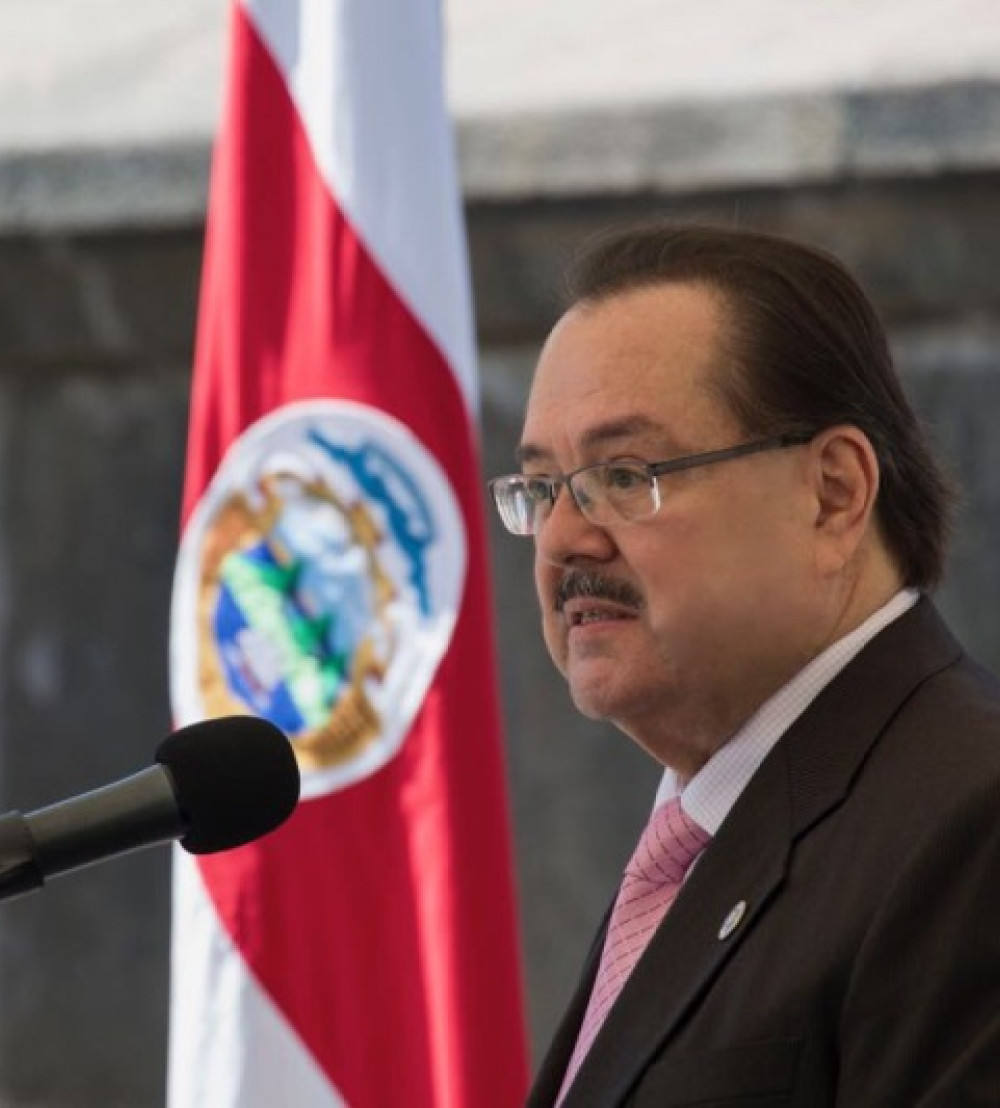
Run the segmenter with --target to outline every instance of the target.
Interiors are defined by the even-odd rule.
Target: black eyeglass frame
[[[628,459],[645,472],[652,485],[657,477],[671,473],[681,472],[757,453],[808,444],[815,436],[815,432],[791,433],[720,449],[654,463],[645,463],[637,459]],[[598,463],[585,466],[559,477],[541,475],[530,479],[547,485],[549,506],[554,507],[559,492],[564,485],[568,488],[576,506],[586,518],[590,519],[573,486],[573,478],[583,472],[615,464],[611,463]],[[508,517],[500,506],[501,489],[506,482],[526,477],[523,473],[494,477],[488,483],[497,511],[508,530],[519,537],[531,537],[536,531],[513,531],[508,524]],[[630,522],[639,522],[654,515],[659,507],[658,503],[649,516]]]

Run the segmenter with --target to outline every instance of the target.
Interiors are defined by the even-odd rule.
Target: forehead
[[[585,461],[588,450],[619,441],[639,448],[645,441],[664,450],[711,443],[712,437],[731,431],[735,422],[713,385],[726,357],[725,317],[719,295],[701,286],[665,285],[622,293],[599,303],[575,306],[559,321],[542,350],[529,398],[520,453],[527,458],[573,453]]]

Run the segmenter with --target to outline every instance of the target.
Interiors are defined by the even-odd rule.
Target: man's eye
[[[550,500],[551,496],[550,492],[551,484],[547,478],[539,478],[523,477],[522,482],[523,491],[527,498],[536,503]]]
[[[631,492],[643,487],[649,483],[645,472],[634,467],[628,466],[607,466],[604,470],[604,485],[607,490],[614,492]]]

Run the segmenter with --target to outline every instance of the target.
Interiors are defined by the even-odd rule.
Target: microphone
[[[275,829],[292,813],[299,799],[300,781],[297,763],[289,740],[276,726],[255,716],[232,716],[203,721],[176,731],[160,743],[154,756],[157,764],[120,781],[25,815],[16,811],[0,817],[0,900],[40,889],[47,878],[127,852],[176,839],[192,854],[207,854],[243,845]]]

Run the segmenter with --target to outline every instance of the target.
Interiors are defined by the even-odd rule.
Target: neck
[[[861,626],[867,619],[892,599],[905,585],[901,574],[886,550],[880,544],[864,560],[856,572],[845,575],[833,597],[827,611],[826,628],[821,638],[816,654]]]
[[[773,654],[771,666],[757,666],[753,680],[741,685],[739,693],[730,699],[715,693],[708,703],[689,702],[666,726],[663,715],[649,721],[650,727],[621,728],[655,759],[674,770],[683,781],[692,778],[717,751],[736,735],[754,712],[829,647],[861,626],[904,587],[904,582],[888,553],[878,550],[852,573],[842,575],[825,590],[818,590],[811,617],[802,610],[799,634],[789,639],[787,652]]]

